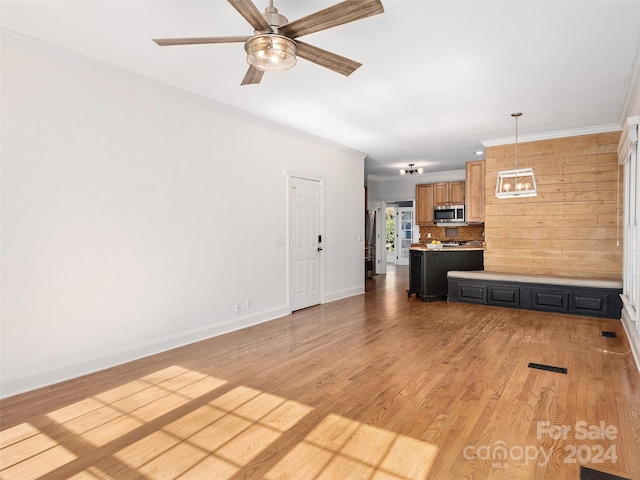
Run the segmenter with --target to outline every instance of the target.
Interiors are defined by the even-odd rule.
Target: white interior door
[[[321,182],[302,178],[291,177],[290,186],[290,287],[291,311],[297,310],[321,303],[322,285],[322,187]]]
[[[414,216],[413,207],[399,207],[396,212],[396,223],[395,227],[396,239],[395,245],[396,257],[396,265],[409,265],[409,255],[411,244],[413,240]]]

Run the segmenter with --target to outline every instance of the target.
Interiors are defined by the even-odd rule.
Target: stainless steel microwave
[[[438,224],[463,224],[465,220],[465,209],[464,205],[450,205],[446,206],[434,206],[434,222]]]

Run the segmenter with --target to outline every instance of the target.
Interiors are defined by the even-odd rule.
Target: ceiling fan
[[[265,71],[275,71],[289,69],[295,65],[297,56],[344,75],[348,76],[362,65],[358,62],[300,41],[296,38],[382,13],[384,10],[380,0],[347,0],[294,21],[290,22],[273,6],[273,0],[262,14],[251,0],[227,0],[231,5],[245,18],[254,29],[254,36],[231,36],[161,39],[152,40],[161,46],[204,44],[244,42],[249,68],[240,85],[259,84]]]

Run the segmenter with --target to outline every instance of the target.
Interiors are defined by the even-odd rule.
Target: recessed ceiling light
[[[476,150],[475,155],[482,155],[485,153],[482,151],[477,151]]]

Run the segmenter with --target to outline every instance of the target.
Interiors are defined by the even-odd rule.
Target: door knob
[[[323,250],[322,247],[317,247],[317,251],[319,252]]]

